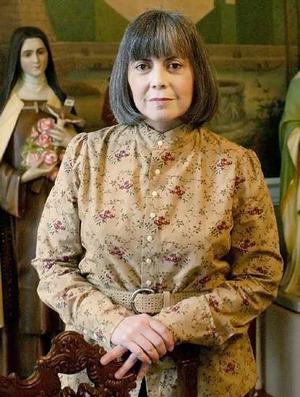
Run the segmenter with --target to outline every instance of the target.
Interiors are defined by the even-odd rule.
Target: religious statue
[[[0,240],[4,319],[2,355],[2,367],[15,372],[22,376],[26,376],[32,372],[37,356],[47,351],[51,339],[57,330],[59,322],[57,316],[39,300],[36,290],[38,281],[37,273],[31,265],[31,261],[35,255],[37,228],[44,205],[56,177],[67,144],[76,133],[73,125],[82,123],[82,119],[72,114],[74,101],[67,98],[58,82],[47,37],[41,30],[35,27],[22,27],[13,32],[9,50],[7,71],[4,77],[2,91],[0,95]]]
[[[282,284],[282,290],[287,293],[294,295],[300,295],[300,71],[292,80],[288,89],[284,112],[280,124],[281,173],[280,177],[281,183],[281,213],[283,225],[284,238],[287,251],[287,265]]]

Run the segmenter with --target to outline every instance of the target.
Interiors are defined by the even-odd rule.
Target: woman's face
[[[131,62],[128,68],[128,80],[135,105],[139,111],[144,117],[146,122],[158,131],[165,131],[173,128],[182,123],[181,117],[187,112],[192,102],[194,79],[193,70],[189,60],[174,56],[162,58],[152,57],[148,59],[143,59]]]
[[[21,48],[20,57],[20,61],[21,67],[24,73],[29,75],[32,77],[38,77],[44,73],[46,69],[48,61],[48,52],[43,42],[40,38],[27,38],[24,42]]]

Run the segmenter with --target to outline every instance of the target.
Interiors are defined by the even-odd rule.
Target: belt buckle
[[[150,288],[140,288],[136,290],[135,290],[132,295],[129,302],[132,310],[133,310],[134,313],[138,314],[142,313],[138,311],[135,305],[135,299],[137,295],[141,293],[142,294],[150,294],[154,293],[154,290]]]

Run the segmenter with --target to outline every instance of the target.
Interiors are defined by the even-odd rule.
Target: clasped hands
[[[104,355],[101,359],[101,364],[105,365],[114,360],[123,356],[128,351],[129,356],[115,374],[116,379],[121,379],[139,360],[141,364],[138,375],[139,380],[143,378],[149,369],[152,362],[156,362],[167,353],[174,349],[174,339],[172,334],[167,327],[157,320],[147,314],[137,314],[126,318],[122,320],[112,333],[111,342],[115,345],[112,350]]]

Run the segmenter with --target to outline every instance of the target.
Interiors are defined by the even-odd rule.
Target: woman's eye
[[[143,71],[147,70],[149,66],[147,66],[149,65],[145,63],[141,63],[136,65],[136,69],[139,71]]]
[[[39,49],[38,52],[39,55],[42,55],[46,53],[46,49]]]
[[[31,56],[32,52],[28,51],[26,51],[22,53],[22,57],[26,58]]]
[[[178,70],[183,66],[178,62],[173,62],[169,64],[169,69],[174,70]]]

